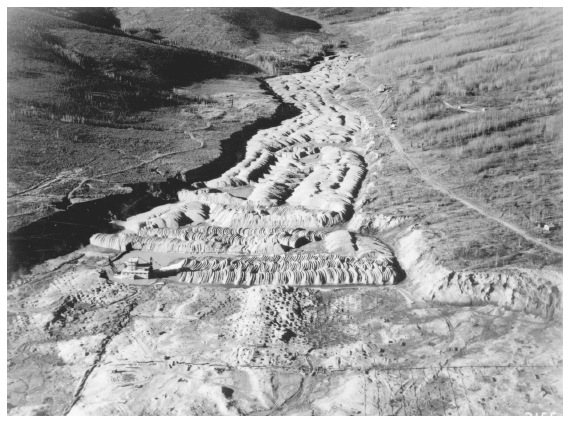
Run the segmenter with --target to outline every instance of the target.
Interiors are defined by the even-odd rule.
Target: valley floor
[[[383,178],[395,178],[422,193],[429,192],[405,166],[364,97],[345,90],[354,82],[359,56],[340,52],[306,73],[281,76],[267,80],[274,92],[300,110],[300,115],[257,133],[248,142],[244,158],[218,178],[197,182],[193,189],[178,192],[179,201],[115,223],[123,228],[118,234],[94,234],[90,245],[66,257],[48,261],[31,275],[10,286],[8,297],[8,414],[47,415],[523,415],[527,413],[562,413],[562,274],[556,267],[540,269],[517,267],[469,270],[445,256],[454,235],[452,224],[477,224],[479,231],[494,223],[460,203],[441,199],[442,192],[391,213],[375,210],[378,198],[410,195],[398,185],[382,185]],[[129,285],[112,276],[108,259],[118,267],[138,255],[155,257],[158,279],[147,285]],[[449,218],[449,228],[442,227],[439,220]],[[430,200],[439,204],[435,214]]]

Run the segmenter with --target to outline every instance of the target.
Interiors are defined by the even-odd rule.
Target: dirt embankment
[[[530,270],[532,269],[504,268],[499,271],[478,272],[456,271],[444,266],[437,254],[437,244],[443,240],[435,232],[411,226],[400,235],[396,243],[396,249],[398,257],[407,274],[406,287],[424,301],[458,305],[467,305],[492,304],[512,310],[516,310],[558,320],[562,317],[562,275],[554,269]]]

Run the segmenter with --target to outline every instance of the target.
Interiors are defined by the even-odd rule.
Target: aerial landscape
[[[444,416],[563,415],[563,41],[562,8],[242,7],[99,7],[7,8],[7,414],[14,416],[108,415],[119,416]]]

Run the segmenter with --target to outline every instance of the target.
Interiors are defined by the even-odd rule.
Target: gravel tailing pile
[[[394,284],[399,278],[399,268],[390,249],[380,242],[357,243],[355,235],[345,230],[331,232],[327,235],[319,230],[345,224],[354,213],[354,203],[367,172],[366,162],[358,152],[363,143],[365,123],[355,111],[338,103],[333,94],[344,79],[344,68],[351,57],[342,54],[333,60],[327,59],[307,73],[271,78],[268,83],[277,94],[300,110],[299,116],[283,121],[279,126],[258,131],[248,142],[244,159],[216,178],[196,184],[199,189],[185,189],[178,192],[179,202],[159,207],[128,219],[123,225],[127,231],[119,234],[95,234],[90,241],[98,246],[122,250],[136,250],[165,253],[237,255],[234,260],[195,258],[181,266],[173,265],[163,269],[166,275],[177,273],[180,281],[196,284],[269,285],[386,284]],[[239,198],[234,188],[251,187],[247,198]],[[286,255],[287,251],[298,252],[300,247],[312,251],[310,255]],[[317,255],[316,251],[326,251],[333,254]]]
[[[189,259],[180,264],[178,279],[182,282],[197,284],[269,285],[329,285],[352,284],[387,285],[396,283],[397,273],[390,259],[375,260],[354,258],[325,254],[293,254],[289,255],[267,256],[230,259],[203,258],[199,259]]]

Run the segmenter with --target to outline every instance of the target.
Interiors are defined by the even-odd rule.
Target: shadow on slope
[[[117,8],[117,15],[121,21],[122,28],[127,32],[142,35],[150,29],[159,33],[163,37],[179,45],[196,46],[218,50],[230,50],[234,47],[244,47],[256,44],[264,34],[278,34],[285,35],[289,33],[308,31],[318,31],[321,27],[317,22],[301,17],[291,15],[272,8],[154,8]]]
[[[120,28],[120,21],[117,16],[114,8],[106,7],[48,7],[44,8],[33,8],[40,12],[45,12],[64,18],[88,25],[102,28],[113,29]]]
[[[8,18],[8,49],[20,60],[32,59],[31,67],[42,67],[34,61],[55,62],[54,55],[61,59],[59,64],[73,68],[80,68],[86,71],[96,71],[107,78],[124,80],[129,83],[145,84],[165,88],[178,84],[185,84],[213,77],[223,77],[233,74],[255,73],[259,71],[256,67],[234,59],[199,50],[160,45],[146,40],[130,36],[119,30],[112,30],[88,25],[31,9],[9,9]],[[98,23],[99,19],[93,18],[94,23]]]

